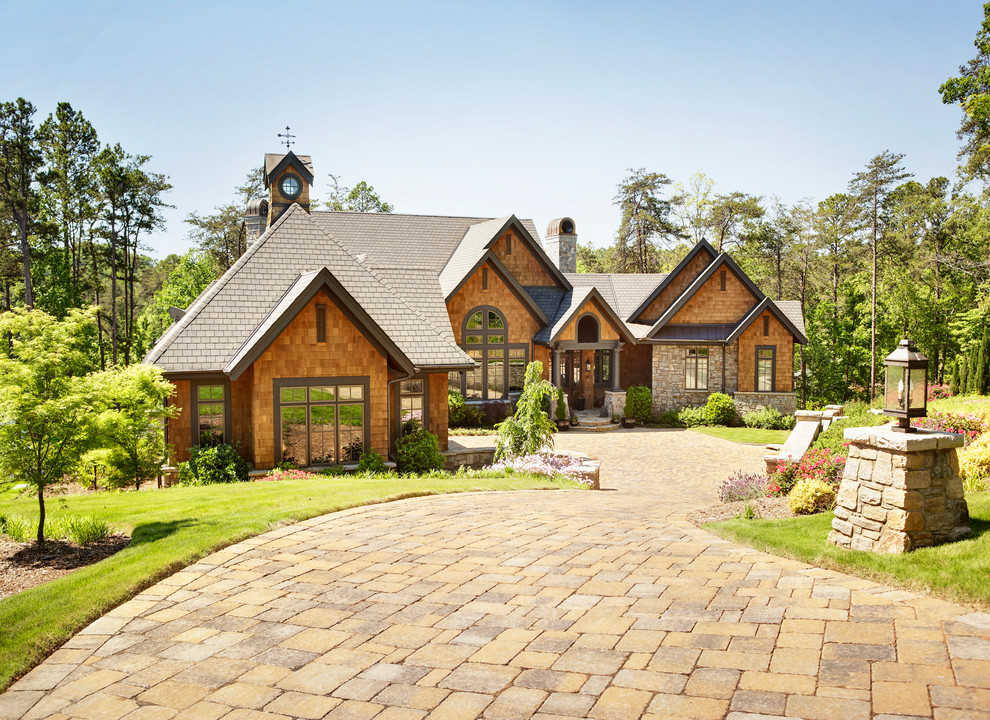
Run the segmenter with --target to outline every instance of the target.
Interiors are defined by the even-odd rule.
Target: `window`
[[[487,291],[488,287],[488,269],[483,267],[482,272],[482,289]]]
[[[318,343],[326,343],[326,305],[316,305],[316,339]]]
[[[775,392],[775,347],[757,346],[756,351],[756,367],[755,392]]]
[[[586,314],[579,319],[577,326],[577,341],[580,343],[599,343],[600,331],[598,320],[594,315]]]
[[[193,427],[193,445],[208,446],[216,446],[229,441],[228,386],[224,383],[213,384],[202,384],[194,385],[192,389],[193,395],[192,409],[195,421]]]
[[[421,424],[425,424],[424,408],[425,404],[425,384],[423,379],[414,379],[412,380],[404,380],[399,383],[400,421],[404,423],[410,420],[418,420]]]
[[[596,387],[610,387],[612,384],[611,359],[612,354],[610,350],[595,350],[594,361],[594,383]]]
[[[721,291],[726,291],[726,279],[727,275],[726,270],[721,270],[720,275],[720,287]]]
[[[769,337],[769,315],[763,317],[763,333],[764,337]]]
[[[707,390],[708,386],[708,348],[689,348],[687,351],[686,364],[685,387],[688,390]]]
[[[368,378],[348,378],[344,379],[325,379],[275,380],[276,416],[279,422],[275,432],[281,461],[294,463],[302,467],[314,465],[356,462],[364,451],[368,436],[367,416],[368,396]]]
[[[512,252],[512,235],[507,233],[506,238],[506,254],[511,256]]]
[[[529,347],[521,344],[509,344],[505,319],[499,311],[493,308],[479,308],[470,312],[463,324],[462,333],[463,342],[461,346],[478,365],[475,369],[460,373],[449,373],[448,388],[460,391],[465,399],[475,400],[505,399],[510,392],[520,392],[523,385]]]

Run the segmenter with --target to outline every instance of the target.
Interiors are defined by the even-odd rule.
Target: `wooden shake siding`
[[[297,169],[291,165],[271,182],[271,198],[267,226],[270,227],[279,216],[294,202],[306,207],[310,204],[310,188]],[[301,193],[294,199],[290,200],[281,195],[281,180],[287,174],[292,174],[299,178],[302,188]],[[276,203],[287,203],[290,205],[276,205]]]
[[[636,385],[652,387],[652,380],[653,346],[649,344],[642,344],[638,345],[624,345],[620,353],[620,386],[624,389]]]
[[[448,377],[447,373],[433,373],[428,376],[429,416],[429,430],[438,438],[440,449],[444,450],[448,449],[448,405],[447,401]]]
[[[551,380],[552,361],[549,347],[542,345],[534,345],[531,361],[540,361],[543,365],[543,378],[547,380]]]
[[[711,263],[714,259],[705,250],[698,252],[688,265],[681,271],[649,306],[633,321],[643,323],[654,323],[673,303],[684,291]]]
[[[169,405],[181,408],[179,415],[168,420],[168,442],[172,447],[172,451],[169,456],[169,463],[173,466],[180,462],[188,461],[191,444],[192,428],[190,390],[191,392],[191,384],[189,380],[171,380],[176,389],[169,399]]]
[[[719,323],[736,323],[750,311],[756,303],[756,298],[730,268],[724,267],[717,270],[678,312],[671,319],[670,324]],[[720,275],[723,268],[726,272],[726,290],[721,290]]]
[[[369,410],[365,422],[369,424],[372,449],[384,456],[388,456],[387,361],[330,299],[325,292],[320,292],[299,314],[253,365],[253,435],[255,466],[260,469],[270,469],[275,465],[273,387],[274,379],[281,378],[353,377],[370,376]],[[316,343],[316,304],[326,305],[326,343]]]
[[[254,372],[253,366],[247,369],[238,379],[231,384],[231,440],[240,444],[240,454],[249,462],[254,463],[254,431],[252,405]]]
[[[742,392],[753,392],[755,388],[755,359],[757,346],[772,346],[776,348],[775,385],[776,392],[791,392],[793,388],[792,383],[793,373],[794,339],[787,329],[769,312],[764,312],[743,332],[738,341],[739,352],[738,359],[738,389]],[[764,317],[769,317],[769,336],[763,335]]]
[[[587,313],[591,313],[598,318],[600,329],[600,341],[609,341],[618,340],[620,336],[617,330],[613,327],[596,299],[592,298],[587,300],[559,336],[559,341],[576,341],[577,337],[576,328],[581,317]]]
[[[526,244],[515,233],[507,232],[500,237],[492,247],[492,253],[499,261],[503,263],[517,281],[524,286],[552,286],[557,283]],[[511,236],[511,254],[507,254],[508,242],[508,236]]]
[[[499,310],[505,317],[508,328],[508,343],[526,343],[532,350],[532,340],[540,328],[539,324],[489,263],[485,263],[468,280],[459,291],[447,304],[450,321],[457,343],[463,343],[462,330],[464,321],[469,311],[478,306],[491,306]],[[488,289],[483,289],[483,273],[487,267]],[[513,253],[515,254],[518,241],[513,242]]]

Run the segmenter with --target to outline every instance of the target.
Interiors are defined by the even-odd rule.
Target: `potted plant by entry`
[[[576,402],[577,410],[582,411],[585,409],[585,396],[583,392],[579,392],[576,397]]]
[[[563,392],[558,391],[555,412],[556,426],[559,431],[564,431],[568,430],[570,426],[568,421]]]

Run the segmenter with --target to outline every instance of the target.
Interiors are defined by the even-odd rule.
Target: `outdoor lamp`
[[[590,359],[589,359],[585,361],[585,371],[590,373],[592,370],[592,364]]]
[[[900,432],[914,432],[916,428],[910,427],[910,417],[924,417],[927,413],[927,382],[928,358],[917,350],[906,337],[901,341],[896,349],[884,360],[885,370],[885,386],[883,414],[899,418],[898,424],[891,429]]]

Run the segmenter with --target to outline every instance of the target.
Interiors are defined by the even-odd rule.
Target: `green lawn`
[[[102,519],[133,537],[129,546],[112,557],[41,586],[35,587],[0,601],[0,692],[86,625],[152,584],[218,549],[289,522],[297,521],[350,507],[413,496],[475,490],[510,490],[536,488],[577,487],[565,480],[558,483],[526,474],[494,477],[470,475],[421,478],[363,478],[349,477],[243,483],[139,492],[112,493],[49,499],[46,503],[49,514],[80,514]],[[37,498],[17,499],[12,491],[0,494],[0,514],[19,514],[37,519]]]
[[[698,432],[739,443],[752,444],[784,444],[790,432],[785,430],[766,430],[758,428],[713,426],[715,427],[699,427],[691,428],[692,431]]]
[[[990,397],[975,395],[961,395],[948,398],[936,399],[928,403],[929,411],[945,412],[964,414],[977,414],[990,420]]]
[[[778,520],[750,520],[734,519],[705,525],[706,529],[724,538],[749,545],[763,551],[916,591],[926,592],[954,601],[976,604],[990,610],[990,523],[990,492],[967,494],[972,534],[966,539],[937,547],[921,549],[901,555],[885,555],[845,550],[827,544],[826,539],[831,526],[832,513]]]

